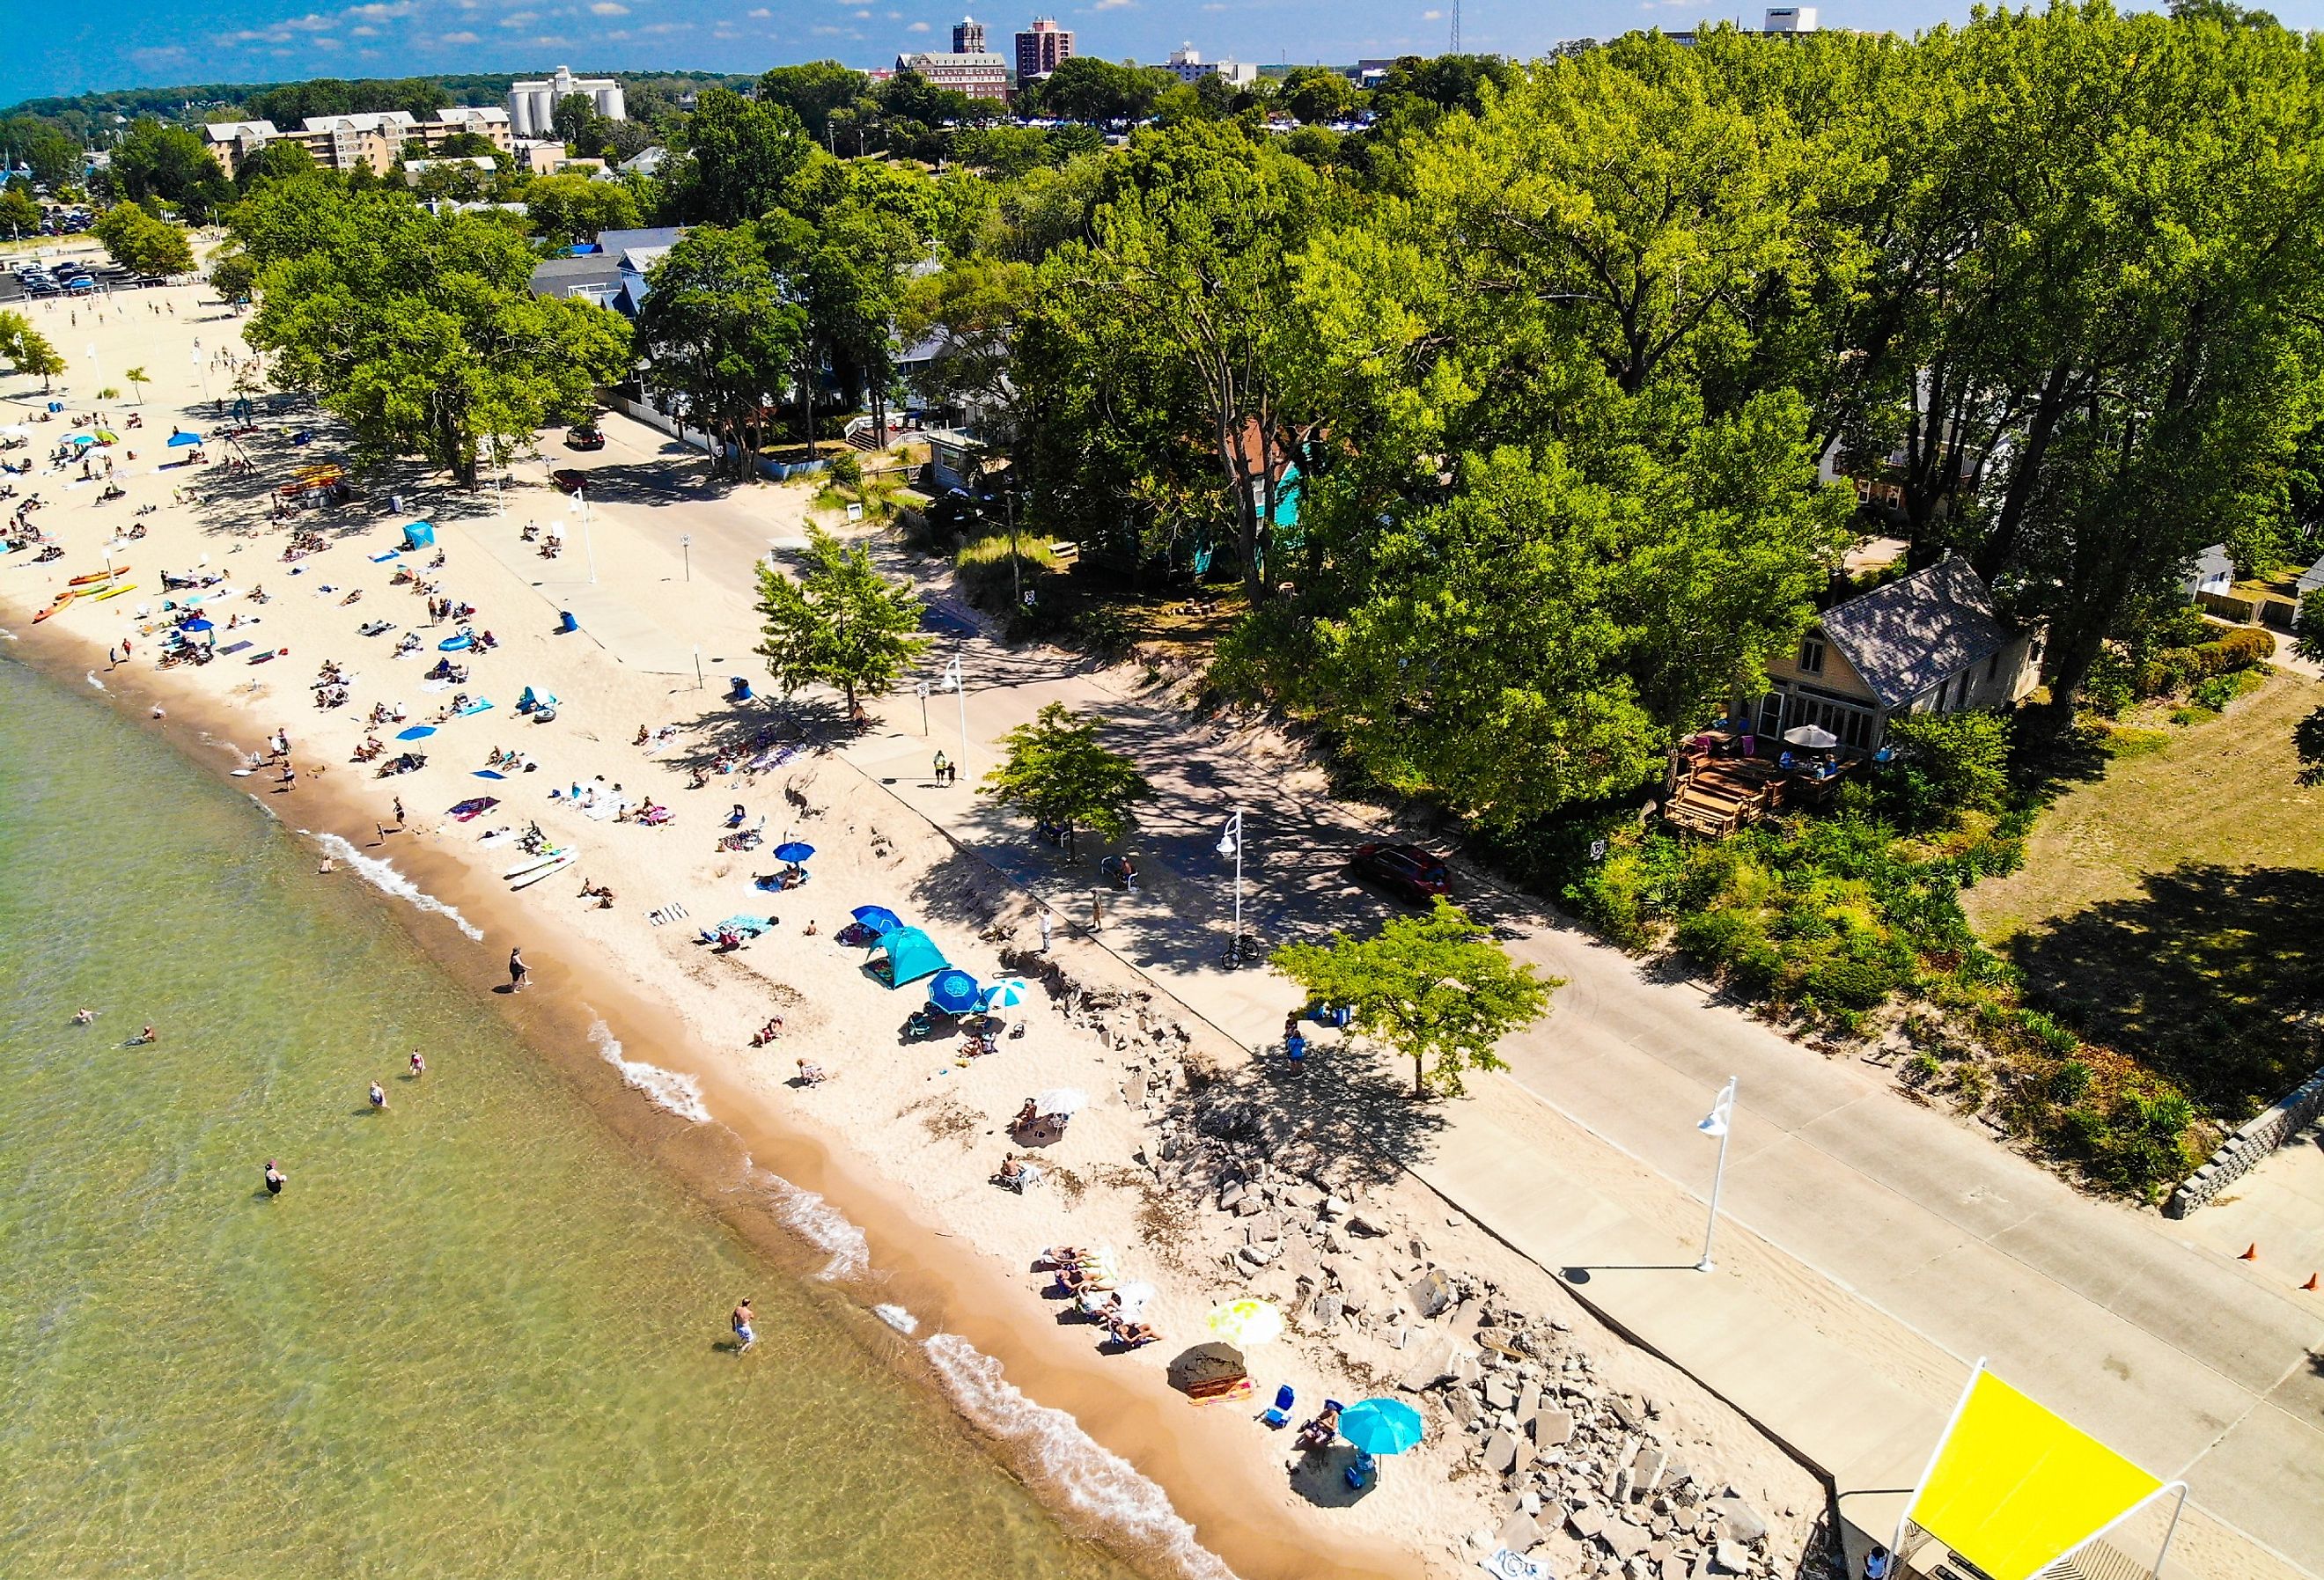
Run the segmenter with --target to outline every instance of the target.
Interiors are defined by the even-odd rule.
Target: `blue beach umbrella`
[[[409,741],[421,739],[437,733],[433,726],[416,725],[405,729],[398,733],[396,739]]]
[[[977,1006],[980,1010],[987,1011],[1015,1006],[1024,1002],[1029,993],[1029,985],[1023,978],[1006,978],[999,981],[985,989],[979,998]]]
[[[851,913],[855,921],[869,929],[875,935],[883,935],[900,929],[904,925],[900,917],[888,909],[873,905],[856,907]]]
[[[181,448],[199,445],[202,441],[201,436],[198,433],[180,431],[171,435],[167,441],[168,448]]]
[[[929,1002],[939,1009],[951,1013],[962,1013],[974,1007],[980,997],[978,984],[971,974],[957,967],[947,967],[934,977],[928,990]]]
[[[205,619],[198,618],[185,623],[180,628],[183,631],[196,633],[208,632],[215,629],[214,623]]]
[[[97,442],[93,435],[84,433],[72,435],[68,442],[78,447],[84,447],[95,444]]]
[[[804,863],[815,855],[815,846],[799,842],[793,841],[785,843],[776,847],[772,854],[776,860],[792,864]]]
[[[1363,1453],[1378,1456],[1398,1454],[1420,1443],[1424,1434],[1422,1419],[1415,1409],[1404,1402],[1381,1397],[1360,1400],[1340,1414],[1337,1430],[1340,1436]]]

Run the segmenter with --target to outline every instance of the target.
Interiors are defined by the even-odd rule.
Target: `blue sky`
[[[16,23],[0,51],[0,106],[41,95],[130,86],[495,70],[691,69],[755,72],[772,65],[829,57],[860,67],[889,63],[899,50],[944,48],[959,9],[898,0],[244,0],[232,6],[173,0],[108,0],[107,5],[43,7],[36,27],[25,27],[33,0],[8,0]],[[1069,0],[1054,13],[1077,33],[1079,52],[1155,61],[1189,40],[1207,55],[1267,63],[1439,52],[1448,45],[1451,0]],[[1761,5],[1687,0],[1463,0],[1462,42],[1466,49],[1526,56],[1570,36],[1608,37],[1649,23],[1679,28],[1703,17],[1757,19]],[[1849,0],[1820,6],[1824,26],[1911,30],[1967,14],[1969,0]],[[978,10],[999,48],[1034,12]],[[2318,26],[2324,0],[2302,0],[2274,8],[2292,25]]]

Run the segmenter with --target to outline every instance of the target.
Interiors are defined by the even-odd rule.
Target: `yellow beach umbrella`
[[[1273,1342],[1283,1336],[1284,1324],[1279,1308],[1266,1300],[1248,1298],[1232,1301],[1210,1312],[1207,1323],[1210,1331],[1220,1339],[1240,1346],[1253,1346]]]

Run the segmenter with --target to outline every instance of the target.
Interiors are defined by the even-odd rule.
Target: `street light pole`
[[[930,692],[929,683],[924,679],[917,683],[918,693],[923,707],[923,737],[927,737],[930,732],[928,714],[928,699]]]
[[[685,572],[685,579],[690,584],[690,534],[681,534],[681,546],[684,556]]]
[[[962,762],[967,762],[969,748],[969,738],[965,710],[965,688],[960,653],[955,650],[945,674],[946,686],[959,694],[962,742]]]
[[[1242,809],[1237,806],[1233,810],[1216,848],[1222,855],[1231,855],[1235,864],[1232,906],[1232,930],[1227,961],[1231,968],[1240,965],[1242,957],[1242,891],[1243,887],[1242,857],[1244,824]]]
[[[1710,1113],[1697,1126],[1702,1133],[1717,1138],[1720,1143],[1702,1253],[1695,1270],[1708,1273],[1714,1270],[1712,1252],[1738,1085],[1738,1078],[1731,1076],[1717,1095]]]

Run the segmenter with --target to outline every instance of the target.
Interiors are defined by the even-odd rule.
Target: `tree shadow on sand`
[[[1259,1152],[1275,1168],[1341,1193],[1385,1182],[1429,1155],[1448,1122],[1439,1104],[1414,1099],[1401,1074],[1343,1042],[1316,1045],[1300,1064],[1269,1052],[1233,1069],[1214,1072],[1191,1071],[1188,1087],[1172,1097],[1170,1117],[1185,1120],[1204,1137],[1225,1143],[1240,1153]]]
[[[2236,1121],[2282,1095],[2324,1058],[2324,873],[2295,868],[2231,868],[2191,864],[2144,877],[2143,896],[2100,903],[2014,939],[2008,947],[2035,1003],[2061,1016],[2090,1040],[2116,1049],[2176,1081],[2204,1110]]]

